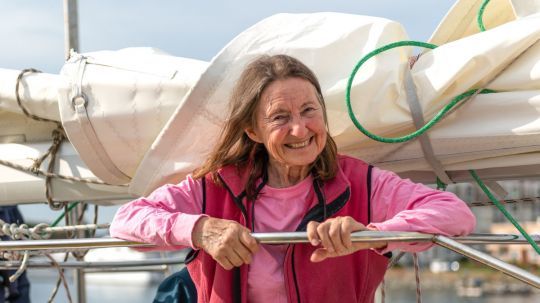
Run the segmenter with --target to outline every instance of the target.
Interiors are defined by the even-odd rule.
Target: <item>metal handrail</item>
[[[28,261],[27,266],[29,268],[49,269],[53,266],[57,265],[62,268],[70,268],[99,269],[100,272],[104,270],[109,271],[120,271],[120,269],[137,269],[146,271],[145,267],[152,267],[166,265],[180,265],[184,264],[184,257],[174,257],[170,258],[159,258],[139,260],[121,261],[72,261],[58,262],[54,265],[51,261],[45,260],[32,260]],[[17,268],[21,266],[21,261],[0,261],[0,270]]]
[[[477,261],[492,268],[502,272],[527,284],[540,289],[540,277],[539,277],[520,268],[502,261],[487,254],[472,248],[447,237],[441,236],[435,236],[434,243]]]
[[[489,255],[465,245],[462,243],[475,244],[526,244],[527,242],[522,236],[507,234],[474,234],[464,237],[450,237],[412,232],[359,231],[351,233],[351,241],[356,242],[431,242],[473,259],[502,272],[534,287],[540,288],[540,278],[518,267],[508,264]],[[44,250],[54,250],[63,249],[70,250],[112,247],[143,247],[150,248],[154,245],[111,238],[84,238],[82,239],[60,239],[38,240],[8,241],[0,241],[0,251],[21,251]],[[277,233],[253,233],[252,235],[260,244],[277,244],[308,243],[307,232],[279,232]],[[540,235],[532,235],[534,241],[540,242]]]
[[[153,245],[144,243],[105,237],[106,238],[88,238],[33,240],[0,241],[0,251],[50,250],[58,250],[63,249],[67,250],[90,249],[112,247],[153,247]],[[360,231],[351,233],[351,238],[353,242],[433,242],[435,235],[413,232],[396,232],[374,231]],[[509,234],[472,234],[468,236],[458,237],[449,237],[457,242],[469,244],[527,244],[527,241],[521,235]],[[308,243],[307,232],[278,232],[276,233],[253,233],[252,235],[260,244],[277,244]],[[540,243],[540,235],[530,235],[536,242]]]

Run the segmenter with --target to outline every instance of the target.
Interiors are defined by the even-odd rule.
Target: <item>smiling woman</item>
[[[337,154],[337,147],[328,132],[325,105],[318,80],[312,71],[300,61],[287,55],[264,55],[251,62],[243,71],[230,97],[230,111],[217,143],[204,163],[180,184],[162,186],[149,195],[126,204],[117,212],[110,229],[110,236],[155,244],[158,249],[179,249],[187,246],[193,249],[186,266],[196,287],[199,302],[373,302],[375,290],[384,276],[388,261],[385,254],[394,249],[417,251],[427,249],[429,245],[412,245],[404,243],[352,243],[350,233],[359,230],[412,231],[450,235],[465,235],[473,230],[475,219],[467,206],[451,193],[439,191],[401,179],[392,173],[375,168],[357,159]],[[258,244],[250,232],[272,232],[306,231],[311,244],[271,245]]]
[[[263,143],[269,154],[269,165],[268,170],[269,178],[268,185],[275,187],[287,187],[295,184],[306,177],[310,170],[311,166],[325,147],[328,137],[323,112],[323,107],[317,92],[310,82],[301,78],[289,78],[272,82],[263,92],[257,114],[257,120],[254,128],[250,127],[246,128],[246,133],[253,142]]]
[[[245,189],[249,199],[254,199],[255,179],[262,176],[264,170],[268,169],[268,184],[277,187],[285,187],[293,185],[305,178],[313,166],[323,180],[335,176],[335,160],[337,149],[333,140],[327,133],[325,109],[320,87],[316,77],[304,64],[287,56],[261,57],[257,62],[247,67],[232,94],[231,101],[232,112],[221,136],[221,140],[208,159],[196,173],[194,177],[200,177],[228,163],[247,165],[254,159],[262,159],[258,163],[253,163],[254,169]],[[235,141],[243,144],[235,145]],[[263,159],[269,159],[266,164]]]

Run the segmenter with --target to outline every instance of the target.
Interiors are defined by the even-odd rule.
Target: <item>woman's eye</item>
[[[285,115],[277,115],[273,117],[272,116],[272,121],[275,122],[284,122],[286,121],[288,117]]]
[[[316,110],[316,108],[312,107],[307,107],[309,108],[305,108],[303,111],[303,113],[310,113]]]

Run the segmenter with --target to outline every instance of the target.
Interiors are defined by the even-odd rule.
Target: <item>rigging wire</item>
[[[506,209],[490,191],[474,170],[470,170],[471,177],[472,176],[480,187],[493,203],[504,215],[516,228],[531,245],[540,256],[540,248],[532,238]]]

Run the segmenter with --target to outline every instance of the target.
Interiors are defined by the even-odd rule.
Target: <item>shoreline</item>
[[[478,279],[488,284],[505,285],[520,287],[529,287],[533,292],[540,293],[539,290],[520,281],[506,275],[500,272],[483,268],[464,268],[454,272],[448,272],[434,273],[426,269],[420,269],[419,275],[421,288],[436,290],[439,289],[455,289],[457,283],[473,279]],[[413,267],[396,267],[388,270],[385,276],[385,287],[391,289],[407,288],[416,289],[415,275]]]
[[[421,267],[419,276],[421,285],[428,288],[439,288],[454,287],[454,284],[465,279],[481,279],[483,282],[496,284],[500,283],[511,284],[526,284],[500,272],[483,268],[464,268],[454,272],[448,272],[434,273],[427,269],[422,269]],[[385,282],[388,287],[398,287],[411,286],[416,287],[416,285],[413,267],[395,267],[387,270],[385,277]],[[533,289],[535,287],[529,286]],[[445,287],[441,286],[449,285]]]

